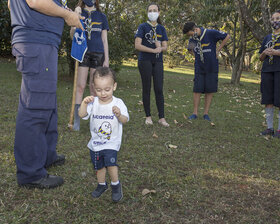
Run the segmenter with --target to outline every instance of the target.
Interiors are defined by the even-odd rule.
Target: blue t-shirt
[[[36,43],[52,45],[58,48],[60,43],[64,25],[64,20],[60,17],[55,17],[46,15],[34,10],[29,7],[25,0],[10,0],[10,7],[12,31],[12,44],[19,43]],[[66,4],[67,1],[63,0],[53,0],[56,4],[62,7],[67,7]]]
[[[101,36],[102,32],[102,30],[109,30],[108,20],[107,19],[106,15],[102,13],[99,11],[91,11],[91,12],[84,9],[83,9],[81,15],[85,17],[84,24],[84,28],[85,26],[87,40],[88,52],[97,52],[102,53],[104,52],[104,48]]]
[[[271,65],[269,62],[269,56],[266,56],[265,60],[263,61],[262,72],[271,72],[280,71],[280,56],[273,56],[273,62]],[[272,34],[268,34],[264,39],[259,52],[260,54],[267,48],[273,47],[272,46]],[[279,50],[280,48],[280,37],[276,42],[274,48],[274,49]]]
[[[143,45],[147,47],[155,49],[156,48],[155,43],[155,39],[153,30],[151,24],[150,26],[147,22],[140,25],[139,26],[136,32],[135,37],[135,38],[138,37],[142,39],[142,45]],[[161,62],[163,61],[163,57],[162,53],[158,54],[158,58],[156,53],[142,52],[140,51],[138,56],[138,60],[141,61],[155,61]],[[159,23],[156,27],[157,40],[162,42],[163,41],[168,41],[168,39],[166,31],[164,27],[160,24]]]
[[[216,54],[216,45],[219,40],[223,40],[227,37],[227,33],[220,31],[209,29],[207,29],[205,34],[202,40],[201,41],[202,50],[204,59],[204,63],[201,61],[199,51],[198,45],[196,44],[199,42],[190,37],[189,44],[188,48],[189,50],[191,45],[195,45],[193,50],[195,54],[195,73],[218,73],[219,70],[218,61]],[[201,35],[203,34],[204,30],[204,28],[200,28],[201,30]]]

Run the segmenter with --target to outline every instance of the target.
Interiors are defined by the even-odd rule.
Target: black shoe
[[[45,168],[49,168],[53,166],[59,166],[64,164],[65,162],[65,156],[63,155],[57,155],[57,157],[55,161],[54,161],[50,164],[46,166],[45,167]]]
[[[95,198],[99,198],[108,188],[107,182],[106,185],[102,185],[98,184],[97,188],[91,193],[92,197]]]
[[[267,129],[263,131],[259,134],[262,135],[269,135],[273,136],[274,134],[274,130],[272,129]]]
[[[112,199],[114,202],[118,202],[122,199],[123,195],[121,183],[117,184],[119,185],[111,185],[112,191]]]
[[[54,188],[59,186],[63,184],[64,182],[63,178],[59,176],[55,176],[47,174],[46,176],[36,181],[34,181],[30,183],[23,184],[19,184],[20,187],[32,188],[47,189]]]

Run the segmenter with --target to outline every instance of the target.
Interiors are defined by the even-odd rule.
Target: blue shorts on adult
[[[117,152],[116,150],[106,149],[107,150],[103,150],[96,152],[90,150],[90,154],[93,165],[95,170],[99,170],[103,168],[104,167],[114,166],[118,166],[116,162],[117,162]]]
[[[280,72],[262,72],[261,77],[261,90],[262,96],[261,103],[266,105],[271,104],[277,107],[280,107]]]
[[[218,84],[218,73],[195,73],[194,81],[193,92],[198,93],[213,93],[217,92]]]

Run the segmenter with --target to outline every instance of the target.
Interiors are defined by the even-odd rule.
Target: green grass
[[[123,183],[124,199],[116,205],[111,200],[111,192],[107,191],[99,200],[93,200],[90,195],[96,185],[96,177],[90,161],[89,152],[86,146],[90,136],[87,120],[82,122],[80,132],[71,132],[67,128],[71,103],[73,81],[66,75],[59,76],[58,91],[59,128],[58,152],[66,155],[67,161],[64,166],[49,169],[49,173],[63,176],[66,182],[62,187],[51,190],[30,190],[18,187],[16,181],[16,168],[13,153],[13,146],[16,114],[21,79],[20,74],[16,72],[14,62],[1,61],[0,66],[0,125],[0,223],[108,223],[112,224],[125,223],[208,223],[260,223],[280,223],[280,139],[259,137],[258,133],[264,129],[263,108],[260,104],[259,76],[250,73],[246,73],[241,86],[233,86],[229,84],[230,73],[222,70],[219,82],[219,91],[214,97],[210,112],[214,125],[202,119],[203,98],[198,121],[189,122],[185,117],[192,113],[192,66],[165,71],[165,106],[166,119],[171,125],[170,129],[157,125],[157,114],[153,93],[151,98],[152,112],[155,124],[152,128],[144,126],[144,112],[141,103],[141,81],[136,67],[124,66],[118,75],[118,88],[114,95],[123,99],[129,109],[130,121],[124,126],[123,142],[118,157],[120,169],[120,179]],[[142,196],[142,189],[156,190],[156,193]],[[169,148],[169,144],[179,146],[175,149]],[[275,115],[275,127],[278,122]],[[158,138],[152,136],[156,134]]]

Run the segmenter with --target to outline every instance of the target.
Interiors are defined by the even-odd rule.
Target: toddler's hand
[[[84,98],[83,102],[86,104],[87,104],[94,101],[94,96],[88,96]]]
[[[120,109],[116,106],[113,106],[112,110],[116,117],[120,117],[121,115]]]

